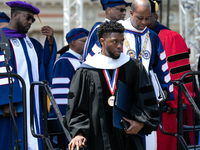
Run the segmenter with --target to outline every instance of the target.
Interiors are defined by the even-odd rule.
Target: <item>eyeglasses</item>
[[[126,12],[126,9],[124,8],[120,8],[114,7],[121,12],[125,12],[124,11]]]
[[[28,14],[27,15],[26,19],[29,21],[30,20],[32,20],[32,23],[36,22],[35,21],[35,19],[32,15]]]
[[[87,41],[85,40],[76,40],[84,43]]]
[[[36,22],[35,21],[35,19],[32,15],[28,14],[18,13],[21,14],[26,15],[26,17],[27,21],[32,20],[32,23]]]

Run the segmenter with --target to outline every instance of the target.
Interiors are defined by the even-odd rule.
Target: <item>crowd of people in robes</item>
[[[26,84],[27,114],[27,147],[24,147],[23,134],[23,114],[21,109],[23,104],[22,93],[22,86],[18,79],[13,76],[11,84],[7,77],[0,77],[0,87],[1,91],[0,98],[0,149],[16,149],[15,132],[10,116],[14,115],[18,131],[18,138],[22,140],[18,144],[21,149],[36,150],[40,150],[44,149],[44,140],[36,138],[31,134],[30,123],[30,86],[33,81],[39,81],[48,80],[52,93],[61,113],[64,117],[64,125],[72,136],[72,140],[68,142],[65,136],[57,137],[53,136],[51,141],[55,148],[62,149],[66,149],[67,145],[69,150],[76,148],[81,148],[87,145],[87,150],[130,150],[134,149],[139,150],[177,150],[177,141],[176,137],[163,134],[158,126],[160,122],[160,115],[162,115],[162,120],[165,131],[176,133],[177,129],[178,87],[171,82],[179,79],[183,74],[191,71],[189,60],[189,53],[188,48],[184,40],[179,33],[171,30],[158,22],[158,13],[160,0],[134,0],[130,4],[124,0],[100,0],[102,7],[105,12],[105,20],[95,23],[90,31],[83,28],[74,28],[66,34],[66,39],[68,46],[57,52],[56,40],[53,34],[53,29],[49,26],[43,26],[41,29],[41,34],[47,37],[44,44],[26,35],[35,20],[34,15],[41,13],[38,8],[24,1],[11,1],[6,3],[11,9],[11,15],[9,18],[4,12],[0,12],[0,27],[8,39],[10,46],[10,57],[8,61],[11,73],[15,73],[21,76],[24,80]],[[126,85],[131,91],[132,104],[128,111],[129,118],[124,116],[121,119],[127,126],[116,125],[114,120],[118,117],[116,111],[124,108],[118,108],[119,106],[117,97],[122,83]],[[43,134],[43,121],[41,101],[42,101],[40,86],[36,86],[34,93],[34,122],[37,133]],[[187,107],[185,111],[185,117],[187,124],[192,125],[192,108],[185,95],[182,96],[183,102]],[[0,50],[0,73],[6,73],[8,71],[5,65],[4,51]],[[192,82],[192,78],[189,76],[185,84],[191,96],[195,98]],[[155,90],[155,86],[161,86],[165,98],[160,101]],[[50,102],[50,106],[48,118],[57,118],[54,110]],[[149,74],[152,70],[158,78],[158,82],[152,82]],[[194,132],[188,134],[189,138],[189,142],[192,146],[197,143],[193,140]],[[10,100],[9,93],[12,88],[13,111],[10,111]],[[159,103],[163,104],[163,110],[162,114],[159,113]],[[63,143],[58,145],[59,138],[64,138]],[[127,7],[131,8],[129,15],[126,11]],[[56,54],[61,53],[60,57],[56,60]],[[4,36],[0,34],[0,42]],[[125,20],[126,15],[130,16]]]

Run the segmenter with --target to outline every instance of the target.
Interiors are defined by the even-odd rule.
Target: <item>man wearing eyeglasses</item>
[[[68,42],[69,46],[69,50],[65,52],[62,56],[57,59],[53,67],[53,74],[51,91],[59,108],[62,115],[65,115],[67,107],[68,101],[68,95],[71,82],[73,75],[77,68],[81,65],[82,61],[82,56],[85,42],[86,42],[89,31],[83,28],[74,28],[66,34],[66,41]],[[57,118],[57,116],[51,104],[50,107],[49,118]],[[58,142],[58,148],[65,147],[66,147],[65,142]],[[61,135],[57,136],[60,139],[65,139],[65,136]],[[50,132],[55,132],[55,130],[53,131],[51,130]]]
[[[61,113],[61,114],[65,115],[67,106],[68,98],[68,94],[70,86],[71,80],[75,71],[79,66],[82,62],[82,57],[84,45],[87,39],[87,38],[89,31],[83,28],[73,28],[71,31],[66,34],[66,39],[69,45],[69,50],[64,53],[60,58],[58,58],[54,64],[53,69],[52,87],[51,90],[53,95],[60,109]],[[50,108],[49,118],[50,117],[57,117],[53,108]]]
[[[45,26],[41,28],[41,34],[46,36],[46,39],[44,49],[38,41],[32,38],[29,38],[26,34],[29,30],[31,26],[35,21],[34,14],[39,14],[40,10],[32,5],[28,3],[21,1],[11,1],[6,3],[11,9],[11,19],[7,27],[2,29],[4,33],[9,41],[10,45],[10,51],[11,55],[9,61],[10,71],[19,75],[23,78],[26,84],[26,92],[27,114],[27,128],[28,150],[43,150],[43,144],[41,139],[38,139],[32,136],[30,129],[30,90],[30,86],[33,81],[37,81],[48,80],[51,84],[51,79],[52,73],[51,73],[56,56],[56,44],[53,35],[53,30],[50,26]],[[10,91],[9,86],[8,79],[4,77],[0,77],[0,92],[1,90],[0,100],[0,149],[14,149],[15,143],[15,137],[14,130],[10,123],[10,114],[13,113],[17,125],[18,133],[18,137],[21,141],[19,144],[22,150],[27,148],[24,148],[23,133],[23,113],[22,104],[21,85],[17,79],[13,78],[11,86],[13,87],[12,91],[12,99],[14,107],[14,112],[10,111],[9,106],[9,100],[8,96]],[[34,96],[34,121],[36,132],[41,135],[42,122],[41,103],[40,105],[39,87],[35,87]],[[2,50],[0,52],[0,59],[1,73],[6,73],[4,57]],[[3,39],[1,34],[0,39]]]
[[[113,21],[123,20],[125,19],[126,11],[126,7],[130,4],[123,0],[101,0],[102,7],[105,12],[105,16],[106,16],[105,20],[103,22],[99,22],[95,23],[90,32],[88,36],[88,38],[85,44],[83,56],[83,60],[86,60],[86,57],[90,57],[97,53],[101,52],[101,47],[96,34],[97,32],[97,30],[101,23],[102,23],[106,21],[115,20]]]

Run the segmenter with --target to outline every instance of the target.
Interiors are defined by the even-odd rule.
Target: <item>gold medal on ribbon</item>
[[[108,105],[112,107],[114,106],[114,104],[115,96],[110,96],[108,100]]]
[[[111,95],[108,99],[108,105],[112,107],[114,106],[114,102],[115,98],[114,94],[115,92],[117,80],[118,76],[119,68],[118,68],[114,70],[113,72],[113,76],[112,80],[109,74],[108,70],[104,69],[106,70],[103,70],[104,75],[107,83],[108,85],[108,87],[112,96]]]

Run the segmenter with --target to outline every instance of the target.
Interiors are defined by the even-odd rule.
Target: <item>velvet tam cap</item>
[[[83,28],[74,28],[66,34],[66,39],[68,43],[69,44],[72,40],[76,40],[83,37],[88,36],[89,32],[89,31]]]
[[[101,0],[101,4],[103,8],[103,10],[105,10],[109,7],[114,7],[120,5],[130,6],[128,5],[130,4],[123,0]]]
[[[4,12],[0,12],[0,23],[5,22],[9,23],[10,19]]]
[[[40,12],[40,10],[36,7],[24,1],[21,1],[18,0],[14,1],[6,2],[7,5],[12,9],[14,9],[22,11],[28,11],[33,13],[34,14],[39,14]]]

